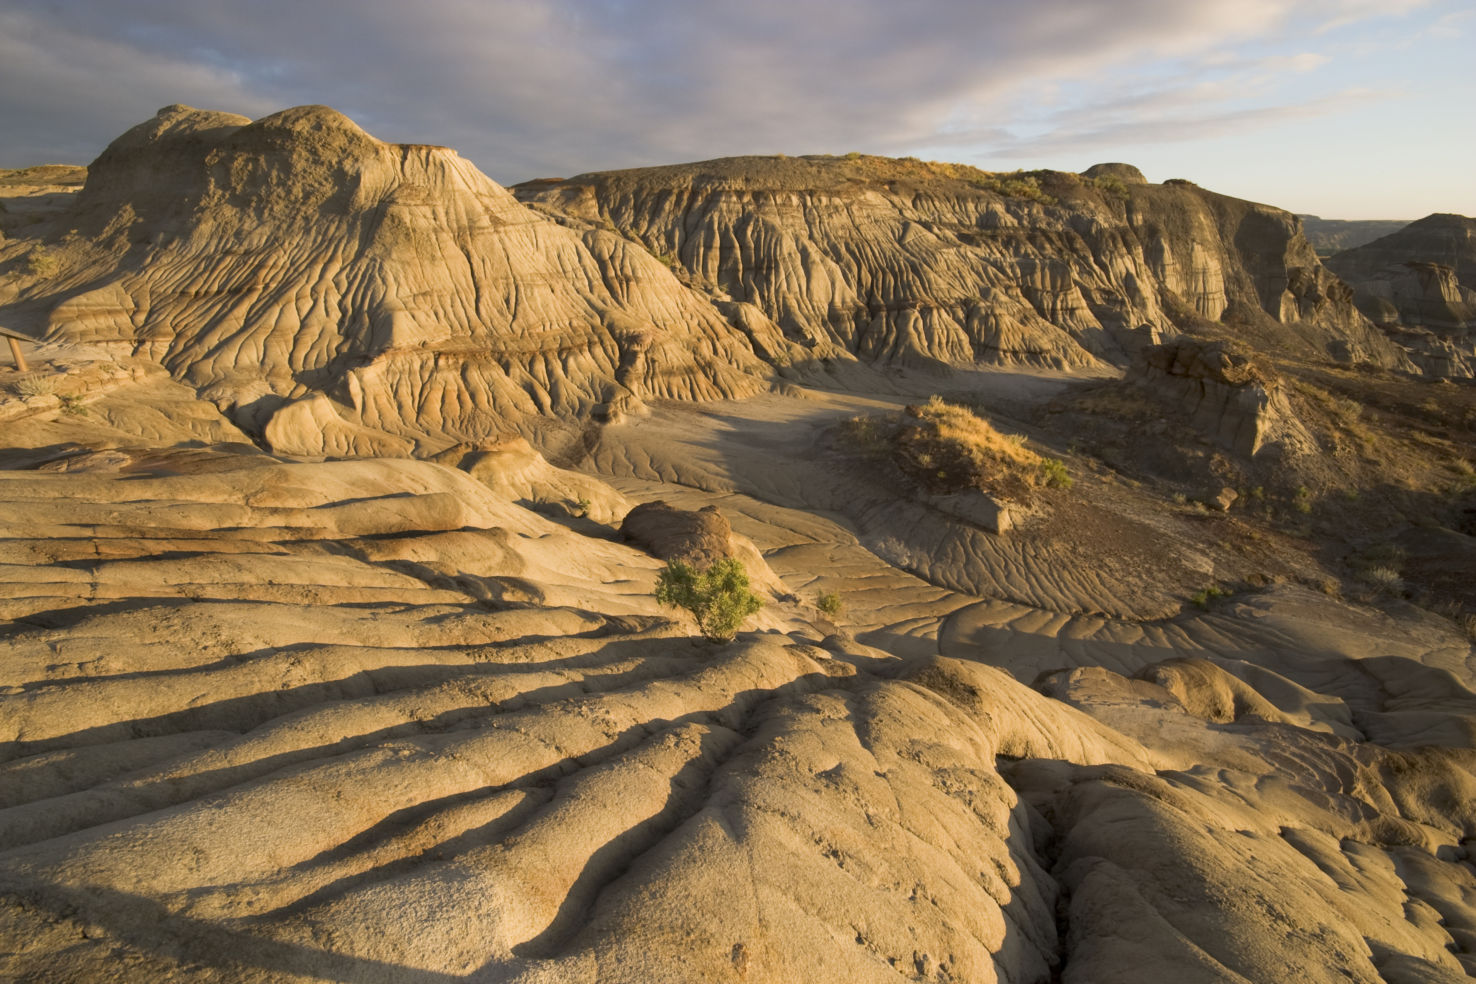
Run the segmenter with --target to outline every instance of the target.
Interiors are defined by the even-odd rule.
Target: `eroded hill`
[[[998,175],[960,166],[857,156],[853,158],[744,158],[586,175],[562,181],[529,182],[515,189],[523,200],[592,226],[612,225],[739,303],[754,305],[796,340],[820,352],[838,349],[901,364],[1019,363],[1063,368],[1121,362],[1133,352],[1175,331],[1176,307],[1215,321],[1230,311],[1282,326],[1280,337],[1339,360],[1397,365],[1403,357],[1354,310],[1348,290],[1323,269],[1292,214],[1215,194],[1183,181],[1151,186],[1126,165],[1082,176],[1058,172]]]
[[[649,397],[708,398],[761,390],[765,369],[748,343],[647,253],[615,235],[594,231],[579,235],[534,215],[448,148],[384,145],[327,107],[303,107],[257,121],[169,106],[116,141],[92,165],[75,203],[6,248],[18,316],[57,338],[149,357],[195,386],[245,427],[282,451],[312,454],[405,454],[509,432],[529,417],[610,415]]]
[[[1476,220],[1455,214],[1433,214],[1381,238],[1330,257],[1326,264],[1355,288],[1355,301],[1365,314],[1415,353],[1416,360],[1429,372],[1443,376],[1476,376]]]

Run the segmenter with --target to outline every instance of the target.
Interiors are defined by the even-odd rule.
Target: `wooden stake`
[[[29,372],[28,366],[21,350],[19,342],[16,338],[7,336],[11,353],[15,363],[16,369],[21,372]]]

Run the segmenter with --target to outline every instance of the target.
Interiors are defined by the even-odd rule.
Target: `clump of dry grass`
[[[53,393],[56,387],[56,379],[51,376],[34,373],[30,375],[21,377],[13,384],[16,391],[23,397],[29,398]]]
[[[900,468],[933,493],[947,493],[976,489],[1009,493],[1048,484],[1062,484],[1055,471],[1063,471],[1057,461],[1055,470],[1047,471],[1047,460],[1024,446],[1022,439],[1003,434],[966,408],[946,402],[935,396],[927,404],[906,407],[908,418],[896,434],[895,457]]]
[[[949,403],[934,395],[926,404],[908,406],[902,415],[857,416],[843,423],[840,433],[851,452],[891,463],[897,470],[930,494],[951,494],[974,489],[1025,502],[1031,490],[1041,488],[1070,488],[1073,482],[1063,462],[1045,457],[1026,447],[1024,436],[1003,434],[966,407]]]

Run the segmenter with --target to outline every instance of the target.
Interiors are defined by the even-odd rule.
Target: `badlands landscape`
[[[90,165],[0,172],[0,316],[26,367],[0,367],[0,979],[20,981],[581,982],[1458,982],[1476,971],[1476,219],[1437,213],[1320,259],[1294,214],[1109,163],[1083,171],[990,173],[961,165],[867,156],[735,158],[499,186],[447,147],[384,144],[332,109],[300,106],[259,120],[172,105],[125,133]],[[706,639],[689,614],[655,599],[664,568],[740,560],[762,605],[731,641]]]

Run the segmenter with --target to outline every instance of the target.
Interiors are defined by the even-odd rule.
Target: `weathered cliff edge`
[[[1293,412],[1283,382],[1242,347],[1223,342],[1203,342],[1185,337],[1142,351],[1124,378],[1149,397],[1180,413],[1183,419],[1221,447],[1248,460],[1272,450],[1279,456],[1317,453],[1318,443]]]
[[[1129,165],[1100,165],[1081,176],[1058,172],[998,176],[963,166],[852,156],[789,158],[744,157],[531,182],[513,188],[522,200],[579,228],[613,227],[638,240],[729,301],[734,319],[751,322],[750,305],[781,326],[787,336],[817,352],[844,351],[866,358],[913,364],[997,362],[1063,367],[1127,362],[1133,353],[1176,332],[1175,316],[1185,311],[1213,321],[1228,317],[1277,321],[1325,357],[1397,366],[1404,359],[1353,307],[1351,292],[1320,264],[1291,213],[1208,192],[1184,181],[1151,186]]]

